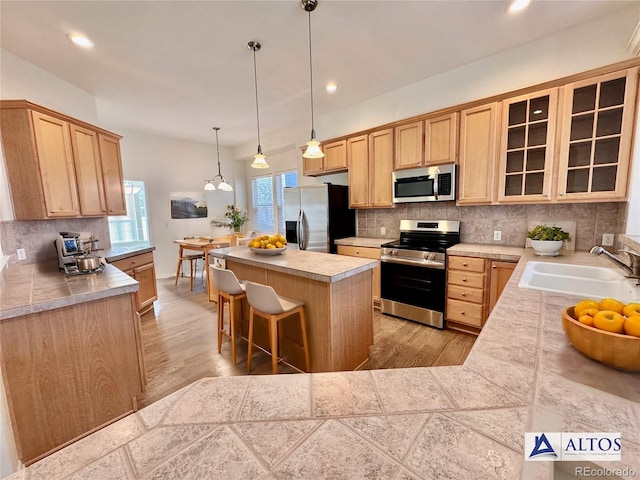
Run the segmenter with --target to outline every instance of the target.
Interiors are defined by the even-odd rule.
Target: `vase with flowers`
[[[212,220],[210,223],[218,227],[227,227],[232,229],[234,233],[238,234],[241,228],[249,219],[246,210],[239,209],[234,205],[227,205],[225,214],[223,215],[229,220],[225,222],[221,221]]]

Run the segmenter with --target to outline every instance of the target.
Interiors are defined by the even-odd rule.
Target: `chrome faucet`
[[[600,246],[593,246],[590,251],[591,254],[599,255],[604,253],[612,262],[627,272],[629,278],[640,278],[640,255],[629,251],[622,251],[629,256],[629,263],[628,265],[622,261],[617,257]]]

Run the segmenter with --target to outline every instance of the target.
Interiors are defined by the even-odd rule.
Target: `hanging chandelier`
[[[214,176],[212,180],[205,180],[205,185],[203,189],[209,191],[216,190],[216,186],[213,184],[217,177],[221,180],[217,188],[222,191],[233,191],[233,187],[229,184],[221,174],[220,158],[219,153],[218,131],[220,130],[220,127],[212,127],[216,134],[216,148],[217,154],[218,174]]]
[[[254,74],[255,86],[256,113],[257,133],[258,144],[257,149],[257,153],[254,157],[254,161],[251,165],[252,168],[261,169],[269,168],[265,155],[262,153],[262,149],[260,141],[260,131],[259,116],[258,95],[257,76],[256,57],[256,52],[261,49],[261,44],[256,41],[248,41],[248,47],[253,53]]]
[[[308,13],[309,51],[310,90],[311,116],[311,139],[306,143],[307,147],[303,155],[304,158],[320,158],[324,157],[320,142],[316,140],[314,125],[314,112],[313,89],[312,49],[311,30],[311,12],[314,11],[317,6],[318,2],[317,0],[301,0],[301,6]]]

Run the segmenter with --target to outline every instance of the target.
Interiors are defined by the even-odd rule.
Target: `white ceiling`
[[[256,119],[252,52],[246,47],[249,40],[259,40],[263,47],[257,54],[261,134],[310,121],[308,50],[308,17],[298,0],[264,1],[1,1],[0,46],[95,96],[100,121],[126,129],[210,143],[216,142],[211,126],[220,126],[220,145],[233,146],[256,139]],[[315,116],[334,112],[364,100],[630,6],[638,1],[533,1],[529,9],[517,15],[507,14],[508,1],[406,1],[400,0],[376,1],[321,0],[312,17]],[[80,31],[92,39],[96,46],[90,51],[81,50],[66,39],[67,32]],[[326,94],[323,84],[331,80],[339,83],[338,93]]]

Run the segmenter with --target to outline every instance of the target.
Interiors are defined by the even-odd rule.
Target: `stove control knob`
[[[391,253],[392,256],[397,256],[398,252],[398,250],[396,249],[392,249],[390,253]]]
[[[435,253],[431,252],[428,255],[428,260],[433,261],[435,258]]]

